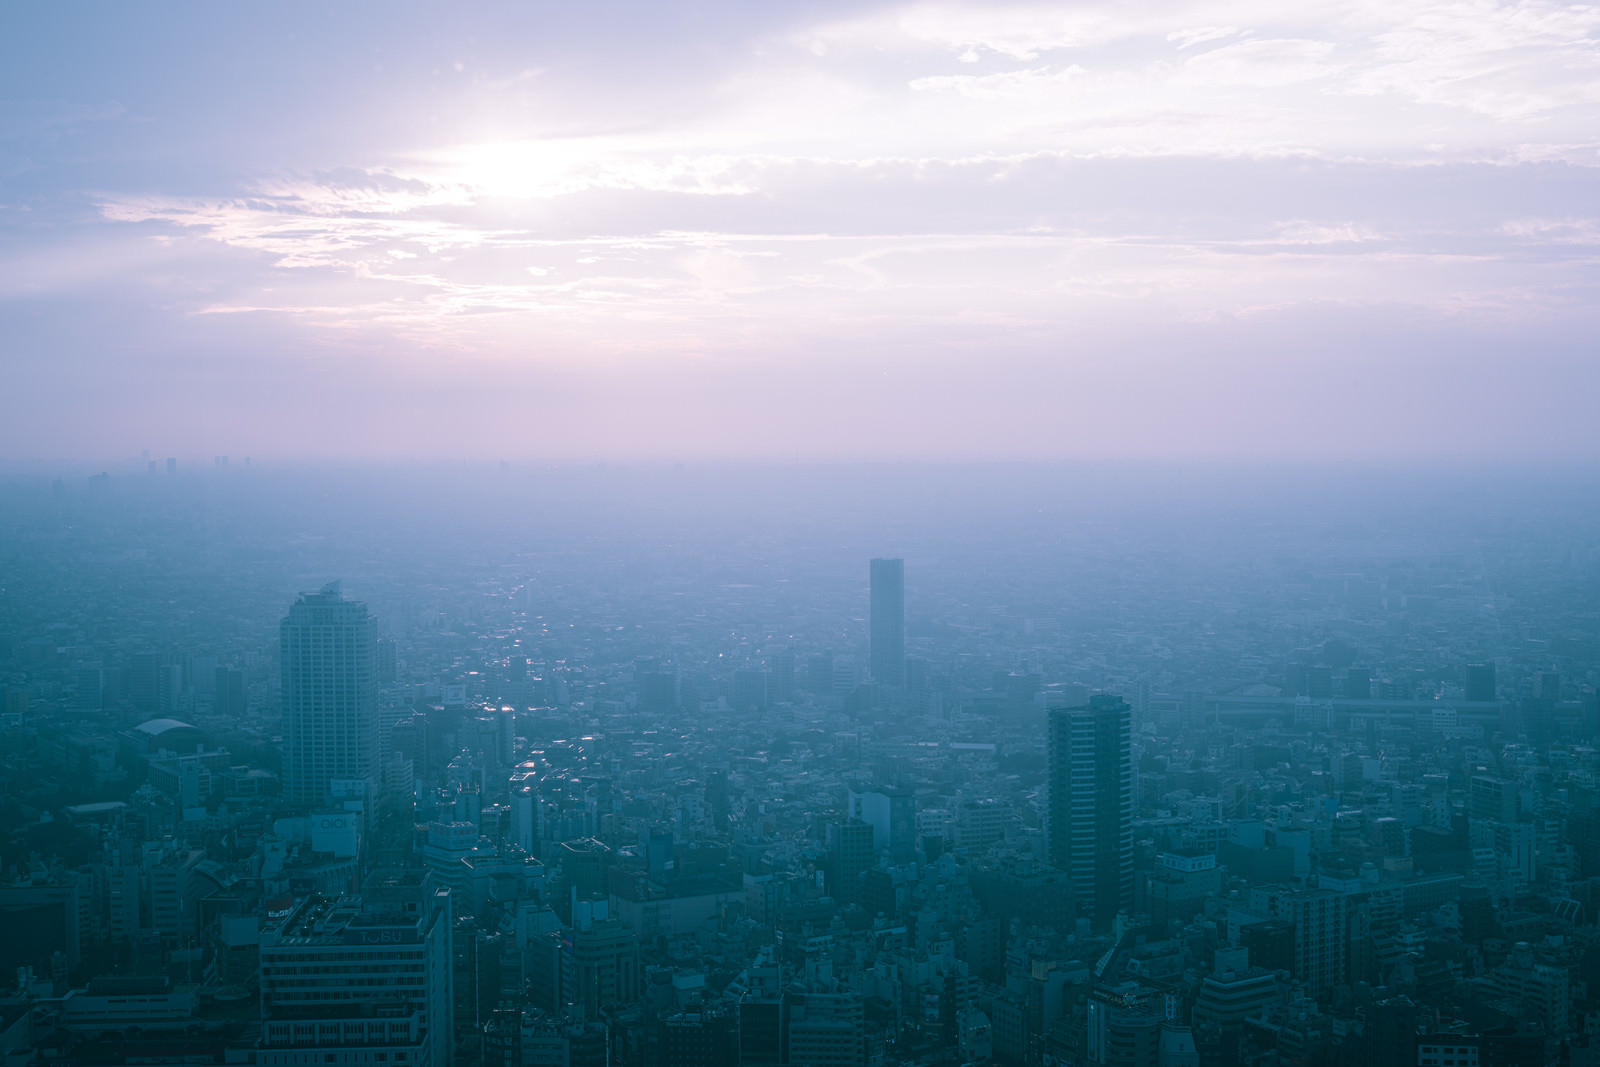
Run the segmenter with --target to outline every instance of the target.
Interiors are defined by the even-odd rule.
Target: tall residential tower
[[[1048,861],[1069,876],[1079,916],[1089,918],[1096,927],[1109,926],[1119,911],[1130,910],[1133,902],[1131,707],[1117,696],[1096,695],[1085,706],[1052,709],[1049,714],[1049,800],[1046,825]]]
[[[344,600],[336,581],[315,594],[302,594],[281,624],[281,674],[285,740],[285,796],[293,802],[308,805],[324,805],[333,793],[372,795],[380,783],[376,664],[376,626],[364,603]]]

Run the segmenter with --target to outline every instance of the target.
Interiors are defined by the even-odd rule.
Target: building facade
[[[902,559],[873,559],[870,563],[870,664],[873,680],[882,685],[898,688],[905,686],[905,668],[904,564]]]
[[[377,788],[380,776],[376,671],[376,624],[363,603],[344,600],[337,583],[332,583],[315,594],[302,594],[280,626],[281,672],[285,741],[285,794],[294,803],[313,806],[325,804],[335,791],[348,791],[359,781],[369,797]]]
[[[442,1067],[452,1062],[451,894],[424,876],[369,880],[359,896],[309,897],[299,902],[282,924],[262,931],[260,953],[261,1039],[256,1061],[260,1067],[310,1067],[316,1065],[411,1067]]]
[[[1094,696],[1086,706],[1054,709],[1049,713],[1049,796],[1046,827],[1048,862],[1069,875],[1078,913],[1100,927],[1108,926],[1119,912],[1132,908],[1134,891],[1132,826],[1133,791],[1131,753],[1131,708],[1117,696]]]

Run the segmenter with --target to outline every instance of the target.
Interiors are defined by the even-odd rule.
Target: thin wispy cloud
[[[65,130],[104,129],[131,161],[165,105],[65,104],[0,129],[0,146],[55,159],[65,193],[4,190],[21,236],[0,259],[0,299],[66,298],[92,300],[124,270],[128,291],[170,317],[172,338],[274,320],[304,344],[363,352],[466,353],[488,366],[716,357],[770,367],[853,351],[861,382],[882,374],[887,351],[970,352],[977,336],[996,361],[1099,361],[1120,350],[1117,336],[1270,323],[1271,337],[1221,342],[1279,352],[1332,315],[1386,320],[1408,313],[1440,330],[1533,321],[1557,348],[1582,335],[1593,289],[1590,195],[1600,151],[1591,116],[1600,92],[1600,11],[1551,3],[1436,0],[1406,5],[1195,0],[1167,5],[910,3],[816,16],[780,9],[711,43],[666,24],[659,50],[613,63],[580,22],[545,50],[489,47],[477,36],[339,71],[338,121],[320,119],[321,100],[294,97],[252,142],[227,132],[168,146],[174,164],[87,169],[77,148],[50,156],[51,113]],[[68,231],[108,248],[104,269],[38,272]],[[266,142],[282,146],[268,163],[242,162]]]

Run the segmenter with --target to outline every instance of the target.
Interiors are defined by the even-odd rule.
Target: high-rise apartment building
[[[1050,788],[1046,827],[1049,862],[1069,875],[1079,917],[1087,917],[1098,927],[1108,926],[1120,911],[1130,909],[1133,902],[1131,707],[1117,696],[1093,696],[1087,706],[1054,709],[1050,712],[1048,765]]]
[[[904,572],[902,559],[871,559],[870,564],[870,665],[873,678],[878,684],[899,688],[904,686],[905,670]]]
[[[281,624],[281,674],[285,739],[285,795],[293,802],[309,805],[324,804],[333,792],[364,788],[367,796],[376,791],[380,780],[376,662],[376,624],[363,603],[345,600],[336,581],[315,594],[302,594]]]
[[[261,1039],[255,1062],[263,1067],[309,1067],[333,1062],[348,1067],[442,1067],[452,1061],[452,973],[450,891],[433,886],[428,876],[389,876],[370,879],[359,896],[307,897],[279,925],[262,931],[260,945]]]
[[[1284,886],[1265,886],[1252,889],[1251,913],[1267,918],[1283,920],[1293,925],[1294,978],[1315,994],[1346,982],[1349,944],[1348,929],[1350,897],[1336,891],[1294,889]]]

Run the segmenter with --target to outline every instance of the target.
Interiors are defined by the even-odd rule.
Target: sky
[[[1600,230],[1600,7],[1476,0],[1181,0],[1169,3],[659,3],[376,5],[5,5],[0,26],[0,456],[470,457],[520,459],[1079,459],[1588,461],[1600,455],[1597,264]]]

